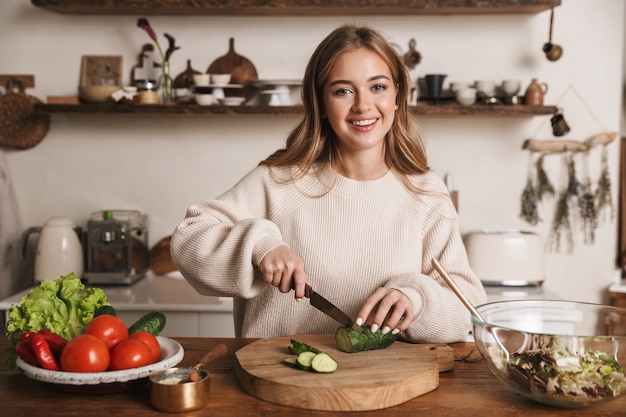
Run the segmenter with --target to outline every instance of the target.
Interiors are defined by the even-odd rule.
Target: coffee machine
[[[86,240],[86,265],[84,277],[90,285],[110,284],[115,285],[130,285],[145,276],[149,266],[149,254],[147,220],[147,216],[136,210],[104,210],[92,213],[88,221]]]

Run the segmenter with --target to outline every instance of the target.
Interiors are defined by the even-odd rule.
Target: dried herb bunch
[[[567,166],[568,176],[568,186],[567,191],[570,196],[578,196],[581,186],[581,185],[576,176],[576,172],[574,160],[573,156],[570,154],[568,154]]]
[[[536,165],[537,177],[536,195],[537,201],[542,201],[544,196],[548,196],[555,197],[555,191],[554,187],[550,181],[546,171],[545,170],[543,165],[544,157],[543,153],[537,160],[535,164]]]
[[[589,244],[593,244],[595,241],[595,234],[598,224],[598,214],[594,194],[591,189],[591,182],[586,180],[581,189],[581,193],[578,200],[578,204],[580,211],[581,222],[581,227],[583,234],[584,243]]]
[[[604,210],[609,210],[609,217],[612,221],[614,217],[614,209],[611,190],[611,181],[608,166],[606,145],[602,148],[601,165],[601,172],[595,194],[597,208],[598,214]]]
[[[568,244],[568,253],[572,253],[574,245],[570,222],[569,203],[569,193],[567,189],[559,193],[551,228],[548,244],[551,251],[556,252],[560,251],[563,236],[564,234]]]
[[[537,195],[537,191],[534,185],[534,182],[532,174],[532,153],[530,155],[528,175],[525,187],[521,195],[521,206],[520,217],[532,225],[536,225],[541,220],[538,213],[537,201],[538,203]]]
[[[582,185],[580,187],[580,192],[578,198],[579,213],[581,221],[581,229],[583,233],[583,240],[585,244],[593,244],[595,241],[595,234],[598,224],[598,214],[596,204],[595,196],[592,190],[591,180],[589,176],[588,153],[583,154],[584,162],[584,176]]]

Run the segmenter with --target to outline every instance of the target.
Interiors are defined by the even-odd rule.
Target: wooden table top
[[[373,411],[359,412],[358,416],[371,417],[383,416],[390,417],[426,415],[430,417],[454,416],[465,417],[482,417],[486,416],[513,417],[530,416],[605,417],[626,416],[626,397],[606,404],[578,409],[562,409],[536,403],[512,392],[493,376],[480,356],[473,343],[457,343],[450,346],[454,347],[456,360],[454,370],[441,373],[439,386],[436,390],[394,407]],[[102,395],[71,393],[62,391],[53,385],[29,379],[18,371],[10,370],[4,362],[4,355],[0,368],[0,414],[4,417],[100,417],[139,417],[168,415],[151,408],[149,397],[149,383],[129,391]],[[287,416],[351,416],[358,413],[313,411],[277,405],[254,398],[242,390],[234,373],[234,351],[254,341],[250,339],[221,338],[175,338],[185,348],[185,357],[179,366],[194,366],[207,350],[221,341],[228,346],[228,354],[209,365],[211,376],[211,391],[209,403],[203,410],[176,415],[183,416],[239,417],[260,416],[282,417]],[[0,352],[10,346],[5,336],[0,338]]]

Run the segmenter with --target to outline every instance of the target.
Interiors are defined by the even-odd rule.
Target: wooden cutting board
[[[253,342],[236,352],[235,371],[240,384],[247,393],[262,400],[283,405],[313,410],[348,411],[360,411],[380,409],[400,404],[437,388],[439,384],[439,372],[452,369],[454,365],[454,355],[451,347],[439,344],[415,344],[396,342],[388,348],[348,354],[337,349],[333,334],[323,335],[300,335],[263,339]],[[288,350],[292,339],[309,344],[328,353],[338,361],[339,367],[333,374],[322,374],[291,368],[281,362],[290,354]]]

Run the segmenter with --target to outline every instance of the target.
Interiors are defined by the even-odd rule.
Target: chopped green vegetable
[[[292,345],[288,347],[289,350],[291,354],[297,355],[303,352],[310,351],[315,353],[319,353],[322,352],[318,349],[310,345],[303,343],[297,341],[292,339],[291,341]]]
[[[338,362],[329,354],[319,349],[307,344],[299,342],[295,340],[291,340],[291,344],[288,348],[290,352],[294,355],[287,357],[282,361],[285,365],[303,370],[307,370],[319,373],[331,373],[337,370],[338,366]]]
[[[346,325],[338,328],[335,335],[335,340],[339,349],[344,352],[350,353],[378,349],[382,349],[387,347],[394,343],[397,339],[397,335],[390,332],[384,335],[379,328],[376,332],[372,332],[370,326],[366,325],[361,326],[361,331],[355,330],[353,326]]]
[[[283,363],[286,365],[297,368],[298,367],[297,362],[297,356],[291,356],[284,358],[284,359]]]
[[[315,354],[311,361],[311,369],[316,372],[321,373],[331,373],[336,371],[338,367],[338,363],[335,359],[325,352],[320,352],[322,353]]]
[[[306,351],[299,354],[296,361],[299,367],[303,369],[307,370],[311,369],[311,365],[313,358],[318,354],[311,351]]]
[[[19,305],[10,306],[5,331],[11,343],[19,339],[19,334],[25,331],[32,331],[36,332],[44,328],[68,340],[82,333],[84,328],[93,317],[96,310],[100,307],[108,304],[105,293],[99,288],[87,288],[73,272],[62,276],[55,280],[42,280],[39,285],[24,296]]]

